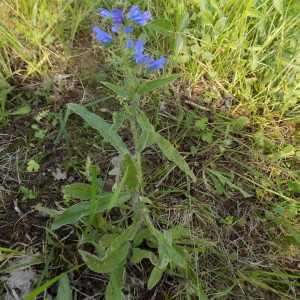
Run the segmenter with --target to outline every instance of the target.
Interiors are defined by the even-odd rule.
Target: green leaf
[[[159,33],[161,33],[165,36],[170,35],[172,32],[172,25],[168,20],[162,19],[158,19],[153,21],[147,26],[150,28]]]
[[[210,131],[205,133],[201,136],[201,139],[205,142],[209,143],[210,145],[213,141],[213,132]]]
[[[284,215],[285,211],[285,209],[282,205],[278,204],[273,210],[276,214],[280,215]]]
[[[137,121],[140,126],[142,130],[142,132],[139,137],[137,144],[136,150],[139,154],[140,153],[145,149],[155,143],[155,137],[156,137],[154,128],[151,124],[149,120],[143,111],[140,111],[137,115]]]
[[[38,171],[40,169],[40,165],[34,160],[33,159],[31,160],[27,163],[27,171],[30,172]]]
[[[115,92],[118,96],[124,98],[124,99],[128,99],[129,98],[129,94],[127,90],[122,87],[119,86],[114,84],[102,81],[101,83],[103,84],[111,90]]]
[[[46,281],[44,284],[36,288],[29,294],[23,299],[25,300],[31,300],[36,299],[37,296],[43,292],[49,287],[59,280],[61,278],[67,273],[63,273],[51,279]],[[79,265],[78,265],[68,271],[68,273],[75,271],[83,266],[83,264]]]
[[[128,171],[126,170],[124,174],[122,179],[113,193],[113,194],[108,204],[107,209],[108,213],[113,207],[117,206],[116,204],[118,200],[123,187],[127,177]]]
[[[127,241],[128,242],[124,243],[121,247],[116,250],[112,251],[107,251],[106,255],[105,257],[101,259],[98,257],[87,252],[82,250],[78,250],[81,256],[84,261],[92,271],[99,273],[109,273],[115,270],[124,264],[126,258],[130,247],[130,243]]]
[[[105,295],[105,299],[110,300],[123,300],[122,290],[124,286],[125,282],[124,273],[125,275],[125,269],[123,265],[122,265],[109,273],[110,278],[106,289]]]
[[[97,115],[89,111],[84,107],[78,104],[72,103],[68,103],[68,107],[83,118],[91,127],[97,129],[99,133],[103,136],[105,140],[109,141],[112,146],[121,154],[125,155],[125,154],[129,153],[128,149],[127,149],[126,145],[122,139],[117,133],[116,131],[112,129],[110,124],[107,123],[104,119]]]
[[[51,230],[55,230],[65,225],[69,224],[73,224],[77,222],[80,218],[84,216],[88,216],[90,212],[90,201],[83,201],[68,208],[64,211],[60,213],[54,215],[54,220],[51,226]],[[101,212],[107,209],[109,203],[114,193],[103,193],[103,196],[97,197],[96,202],[95,213]],[[122,192],[114,205],[118,206],[122,204],[131,198],[131,195],[128,193]]]
[[[160,280],[164,272],[164,269],[160,269],[160,268],[155,266],[152,270],[152,271],[148,280],[147,286],[148,290],[150,290],[155,287]]]
[[[174,50],[174,54],[177,55],[178,55],[181,50],[183,49],[185,40],[184,39],[184,38],[182,34],[177,34],[176,39],[175,37]]]
[[[149,147],[153,144],[154,144],[156,140],[155,137],[156,137],[155,133],[147,130],[145,131],[143,131],[140,135],[137,142],[136,149],[137,153],[140,153],[145,149]]]
[[[111,129],[115,130],[116,131],[120,130],[119,129],[122,125],[127,116],[126,115],[124,112],[114,112],[113,115],[113,126],[112,124]]]
[[[165,85],[174,80],[177,79],[183,75],[181,74],[177,74],[169,77],[161,78],[150,81],[144,82],[146,83],[141,84],[137,91],[138,95],[140,96],[151,91],[156,89],[164,85]]]
[[[194,182],[196,181],[196,177],[184,159],[179,153],[177,149],[167,140],[160,135],[161,134],[156,133],[155,139],[158,146],[166,157],[170,160],[174,162],[177,166],[189,176],[191,177],[191,178]]]
[[[138,172],[135,160],[134,159],[131,155],[127,154],[126,154],[123,159],[122,164],[122,168],[127,171],[127,173],[126,178],[124,174],[124,177],[122,178],[125,178],[125,185],[126,184],[128,189],[132,192],[135,192],[139,184]]]
[[[104,272],[109,273],[115,270],[124,264],[125,260],[127,257],[130,246],[129,241],[133,240],[136,234],[138,225],[137,223],[134,223],[131,225],[112,241],[108,249],[105,253],[104,257],[98,257],[93,255],[88,252],[84,251],[79,251],[83,259],[87,264],[91,270],[100,273]]]
[[[209,62],[213,61],[214,59],[214,55],[209,51],[203,51],[202,56],[203,59]]]
[[[171,261],[180,268],[186,269],[187,267],[187,263],[186,261],[181,255],[172,245],[170,246],[168,246],[164,245],[166,251],[170,261]]]
[[[91,184],[79,183],[75,183],[63,187],[63,192],[65,196],[68,196],[76,199],[83,200],[89,200],[91,196],[92,186]],[[101,189],[98,189],[96,193],[96,194],[100,194],[102,192]]]
[[[273,0],[273,4],[276,10],[281,14],[283,14],[283,0]]]
[[[205,130],[207,126],[208,118],[206,117],[202,117],[201,119],[196,121],[195,124],[195,126],[201,130]]]
[[[259,19],[263,19],[264,17],[264,16],[262,12],[256,9],[248,8],[247,12],[247,16],[250,17],[256,18]]]
[[[234,123],[239,126],[243,127],[249,123],[249,118],[248,118],[244,116],[241,116],[243,117],[239,117],[237,120],[236,119]]]
[[[254,72],[257,68],[259,64],[259,60],[258,55],[256,52],[252,51],[252,55],[251,66],[251,71]]]
[[[131,259],[133,263],[138,263],[142,261],[142,260],[146,258],[150,260],[153,265],[155,265],[157,261],[157,259],[156,255],[152,252],[147,250],[143,250],[139,248],[133,248],[132,251],[132,255]]]
[[[69,278],[67,274],[64,274],[59,280],[58,284],[59,284],[56,297],[57,300],[71,300],[73,299],[72,290],[70,284]]]
[[[288,187],[289,190],[294,192],[296,193],[300,193],[300,182],[298,181],[293,181],[289,180],[287,183]]]
[[[121,235],[120,235],[114,239],[111,245],[111,249],[114,250],[116,250],[122,246],[122,245],[128,241],[132,241],[135,237],[137,232],[138,227],[138,223],[134,223],[128,227],[123,231]]]
[[[11,115],[24,115],[28,114],[31,110],[31,107],[29,106],[24,106],[22,107],[21,107],[17,109],[12,112],[8,113]]]
[[[223,34],[223,32],[227,22],[227,17],[224,16],[220,18],[215,24],[213,28],[213,29],[216,34],[221,34],[219,35]]]
[[[230,187],[237,190],[246,198],[252,197],[252,194],[250,194],[244,190],[240,187],[232,183],[228,178],[233,178],[233,174],[225,172],[222,172],[210,169],[207,169],[208,171],[217,177],[220,182],[223,186],[226,184]]]
[[[186,13],[182,15],[179,23],[178,31],[181,32],[185,30],[188,26],[189,22],[189,14],[187,11]]]
[[[133,246],[139,246],[143,241],[145,238],[148,241],[152,242],[150,243],[157,246],[157,242],[155,238],[151,233],[149,228],[147,228],[142,230],[136,235],[136,236],[133,242]]]
[[[140,110],[137,115],[136,117],[137,121],[140,126],[143,132],[149,130],[147,131],[155,132],[153,125],[150,122],[148,118],[145,113],[141,110]]]
[[[191,237],[191,233],[189,229],[181,226],[176,226],[168,230],[165,231],[167,232],[171,232],[173,241],[174,240],[179,240],[183,238],[189,238]]]

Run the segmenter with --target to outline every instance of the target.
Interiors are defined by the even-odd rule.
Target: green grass
[[[112,118],[117,102],[111,99],[102,101],[109,94],[99,82],[106,76],[106,81],[122,78],[105,64],[106,52],[92,38],[91,26],[99,21],[97,15],[99,7],[113,8],[138,3],[141,8],[150,10],[157,20],[142,29],[139,33],[147,39],[147,48],[152,49],[155,57],[165,54],[168,58],[168,67],[161,73],[182,73],[183,77],[167,88],[152,93],[143,97],[143,109],[157,130],[175,146],[193,169],[198,181],[194,185],[172,162],[165,160],[156,146],[148,149],[143,155],[144,179],[147,183],[148,210],[154,225],[168,235],[167,231],[180,226],[188,229],[188,237],[183,234],[174,243],[175,247],[183,244],[190,256],[189,267],[185,270],[172,262],[154,290],[161,299],[270,299],[296,299],[300,297],[299,255],[300,241],[299,196],[300,190],[299,167],[300,149],[299,130],[300,70],[300,15],[297,0],[282,1],[186,0],[136,1],[37,1],[5,0],[0,6],[0,124],[5,129],[16,108],[47,106],[47,113],[37,121],[32,118],[30,122],[49,136],[63,136],[67,142],[69,160],[59,167],[77,171],[82,181],[91,179],[90,169],[84,162],[97,163],[107,160],[106,169],[93,170],[93,194],[96,185],[105,182],[109,169],[110,160],[116,154],[105,141],[99,142],[93,131],[66,113],[67,124],[63,118],[65,114],[63,103],[56,112],[57,105],[54,95],[68,96],[71,91],[81,89],[93,111]],[[64,240],[65,231],[72,234],[70,227],[58,232],[47,229],[46,247],[41,255],[45,262],[44,271],[33,294],[38,294],[59,279],[60,290],[65,286],[70,296],[75,294],[76,281],[60,279],[73,268],[76,269],[82,262],[76,248],[81,249],[88,243],[98,249],[99,236],[105,233],[109,239],[129,228],[130,208],[123,203],[119,212],[93,214],[75,225],[73,240]],[[138,289],[128,285],[126,293],[134,299],[143,299],[152,266],[147,258],[140,262],[126,265],[126,273],[135,280],[140,279],[144,284],[137,283]],[[5,161],[11,149],[3,142],[1,161],[10,171],[12,162]],[[44,152],[43,139],[34,138],[34,129],[29,143],[38,145],[35,154]],[[6,254],[15,249],[3,248],[0,253],[3,268],[11,257]],[[162,250],[150,239],[144,244],[156,254]],[[70,76],[62,82],[54,81],[59,74]],[[25,174],[27,155],[23,155],[21,165]],[[55,270],[62,264],[65,268],[60,272]],[[102,283],[98,294],[103,297]],[[6,184],[5,195],[11,195]],[[88,55],[77,52],[86,49]],[[45,213],[52,215],[48,210],[39,208]],[[79,67],[79,60],[83,60],[83,67]],[[68,198],[60,205],[68,205]],[[232,102],[225,103],[229,96]],[[60,253],[56,258],[52,252]],[[28,142],[28,152],[32,151]]]

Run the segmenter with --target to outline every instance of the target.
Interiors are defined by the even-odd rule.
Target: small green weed
[[[33,190],[24,186],[21,186],[20,189],[21,193],[23,194],[22,201],[25,201],[29,199],[35,199],[37,196],[36,192]]]

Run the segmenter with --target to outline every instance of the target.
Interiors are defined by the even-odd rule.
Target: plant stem
[[[140,213],[142,210],[142,204],[138,197],[143,194],[143,186],[142,188],[143,176],[141,159],[141,155],[140,153],[136,151],[139,136],[138,131],[135,115],[138,110],[138,106],[137,101],[132,101],[130,106],[126,102],[124,106],[126,113],[129,117],[130,124],[132,136],[133,136],[134,152],[133,157],[135,161],[136,165],[137,173],[139,184],[134,194],[133,201],[133,205],[135,213],[136,211],[135,217],[138,221],[140,217]]]

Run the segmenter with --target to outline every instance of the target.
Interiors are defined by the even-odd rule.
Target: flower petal
[[[121,10],[117,9],[113,9],[111,12],[112,17],[111,15],[112,20],[114,20],[116,24],[122,24],[122,23],[124,16],[123,12]]]
[[[127,42],[127,48],[133,48],[133,44],[134,44],[132,39],[128,39]]]
[[[119,25],[115,23],[116,24],[113,24],[112,28],[111,28],[113,32],[118,33],[119,31]]]
[[[156,69],[160,69],[164,67],[162,66],[166,63],[167,59],[166,58],[162,56],[162,57],[152,63],[151,64],[147,69],[149,71]]]
[[[124,33],[127,34],[133,31],[133,28],[131,27],[125,27],[124,29]]]
[[[95,33],[96,33],[96,37],[98,40],[99,41],[104,44],[110,43],[114,40],[113,39],[111,36],[101,29],[96,25],[92,28]]]
[[[153,59],[148,56],[144,54],[139,53],[135,53],[134,56],[136,63],[136,64],[141,65],[148,65],[153,63],[154,62]]]
[[[111,11],[110,13],[107,9],[103,8],[100,8],[100,15],[105,18],[109,18],[107,17],[111,18],[112,16]]]
[[[148,21],[152,16],[150,12],[148,11],[146,11],[142,13],[138,5],[134,5],[130,10],[128,14],[128,19],[133,21],[142,26],[146,25]]]
[[[138,53],[143,53],[144,49],[144,43],[141,39],[137,39],[139,40],[136,42],[135,48],[135,52]]]

